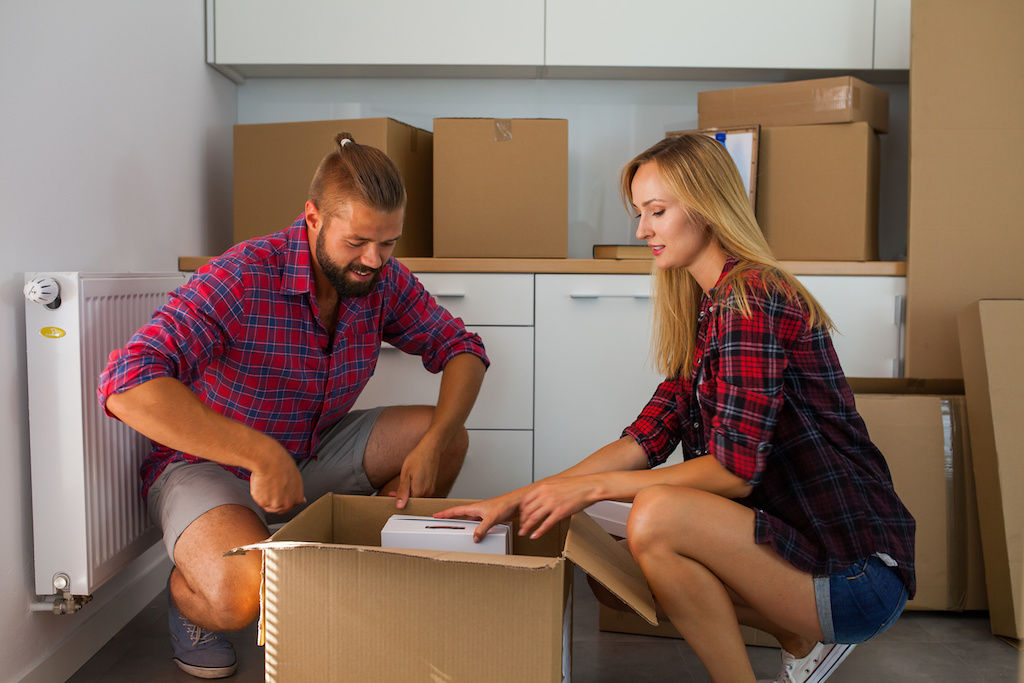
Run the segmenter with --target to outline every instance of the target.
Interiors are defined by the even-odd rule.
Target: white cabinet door
[[[214,49],[212,63],[226,65],[393,65],[542,65],[544,44],[544,0],[519,0],[510,3],[493,0],[372,0],[208,0],[214,2],[213,21]]]
[[[771,3],[758,0],[720,0],[714,4],[698,0],[639,0],[626,4],[612,0],[547,0],[546,63],[550,66],[616,66],[871,69],[873,57],[874,0],[779,0]]]
[[[462,470],[450,494],[451,498],[487,498],[496,496],[526,485],[532,481],[532,461],[533,435],[532,431],[476,430],[470,429],[469,434],[470,444]]]
[[[911,0],[876,0],[874,63],[874,69],[909,69],[910,57],[910,32]]]
[[[832,336],[834,346],[844,372],[849,377],[898,377],[902,375],[904,316],[906,286],[905,277],[865,276],[797,276],[800,280],[822,305],[835,323],[836,329]]]
[[[466,427],[472,429],[532,429],[532,391],[533,327],[478,327],[468,326],[467,329],[480,335],[492,364],[486,375],[476,403],[466,423]],[[420,357],[406,354],[388,344],[382,348],[374,374],[354,405],[358,410],[381,405],[436,404],[441,376],[425,371]]]
[[[533,274],[445,273],[417,273],[416,277],[441,305],[469,325],[533,326]]]
[[[619,438],[622,429],[632,423],[651,396],[660,379],[648,363],[650,331],[649,299],[650,277],[645,275],[536,275],[536,377],[534,475],[538,479],[558,472],[574,464],[598,448]]]

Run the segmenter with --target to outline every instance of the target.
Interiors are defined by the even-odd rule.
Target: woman
[[[783,669],[777,680],[795,683],[824,681],[854,646],[889,627],[915,590],[913,562],[914,521],[894,492],[886,462],[870,440],[829,338],[830,319],[811,295],[773,257],[756,222],[736,168],[721,143],[697,134],[662,140],[630,162],[622,172],[622,193],[638,219],[637,237],[648,242],[654,256],[655,358],[666,378],[638,418],[618,439],[560,474],[493,499],[445,510],[439,517],[479,517],[478,538],[493,524],[519,514],[520,533],[538,537],[563,518],[603,499],[634,501],[627,528],[629,549],[642,568],[660,607],[696,652],[714,681],[754,681],[739,628],[741,622],[776,635],[783,648]],[[681,440],[685,460],[676,465],[650,470],[664,461]]]

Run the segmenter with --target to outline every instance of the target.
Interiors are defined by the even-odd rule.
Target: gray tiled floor
[[[966,682],[1005,683],[1017,682],[1018,651],[989,635],[987,615],[907,612],[887,633],[857,648],[830,680],[836,683],[891,682],[962,683]],[[639,683],[651,681],[704,682],[709,680],[697,657],[682,640],[598,632],[597,627],[597,604],[579,573],[576,580],[573,679],[579,683]],[[144,681],[156,683],[197,680],[179,671],[171,660],[166,621],[166,596],[162,593],[69,680],[74,683],[101,681]],[[239,669],[232,681],[263,681],[262,650],[256,644],[255,628],[251,627],[230,635],[239,656]],[[748,647],[756,675],[773,679],[779,668],[779,655],[776,649]]]

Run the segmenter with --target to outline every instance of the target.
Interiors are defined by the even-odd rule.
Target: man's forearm
[[[223,464],[241,467],[255,472],[268,451],[282,448],[273,439],[237,421],[221,415],[202,402],[179,380],[168,377],[161,377],[109,396],[106,405],[109,411],[131,427],[145,436],[170,448]]]
[[[428,434],[432,434],[442,448],[446,446],[464,424],[475,403],[486,369],[483,362],[474,354],[464,353],[456,356],[449,361],[443,371],[436,409]]]

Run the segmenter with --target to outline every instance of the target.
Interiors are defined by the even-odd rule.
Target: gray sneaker
[[[236,657],[232,644],[220,633],[211,631],[194,624],[182,615],[175,606],[168,586],[168,620],[174,661],[184,671],[195,677],[207,679],[224,678],[234,674],[237,667]]]

